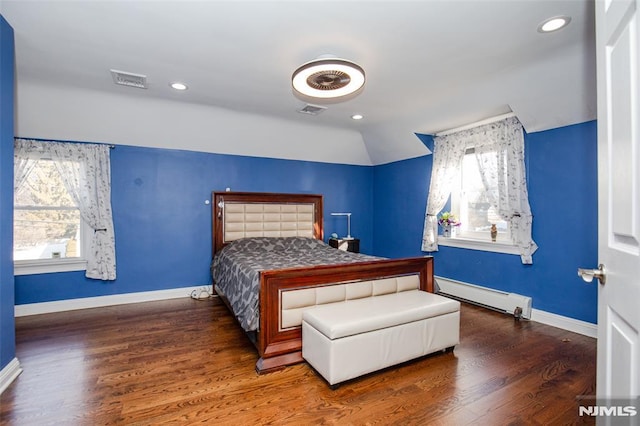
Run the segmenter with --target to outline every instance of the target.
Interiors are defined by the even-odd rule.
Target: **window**
[[[500,217],[491,202],[481,175],[474,148],[468,148],[464,153],[459,171],[455,179],[451,195],[451,211],[457,216],[461,223],[457,230],[456,237],[460,238],[492,242],[491,230],[492,225],[496,225],[497,233],[496,243],[512,244],[511,240],[509,223]],[[496,195],[498,191],[497,185],[490,185],[489,190]],[[491,153],[486,155],[495,156],[495,151]]]
[[[15,275],[25,274],[85,270],[85,276],[91,279],[116,280],[115,257],[115,240],[111,207],[110,159],[109,154],[110,147],[98,144],[73,143],[16,139],[14,143],[14,237]]]
[[[85,239],[87,228],[80,216],[80,212],[66,188],[60,174],[52,160],[40,159],[33,164],[24,180],[14,194],[14,258],[17,274],[30,273],[55,272],[84,269],[87,265],[82,253],[87,245]],[[68,167],[78,168],[80,163],[68,161]]]
[[[508,114],[479,123],[439,134],[434,137],[433,162],[422,237],[422,250],[428,252],[437,251],[439,244],[458,247],[514,254],[519,254],[523,264],[532,264],[532,254],[538,249],[531,236],[533,218],[528,201],[524,155],[524,131],[520,123],[514,115]],[[457,238],[438,238],[438,216],[445,207],[451,199],[451,210],[458,216],[462,224]],[[494,223],[498,229],[497,242],[491,240],[491,228]]]

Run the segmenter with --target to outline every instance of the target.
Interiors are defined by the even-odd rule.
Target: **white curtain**
[[[17,192],[22,186],[37,163],[37,159],[41,157],[42,153],[42,147],[34,141],[22,141],[18,144],[17,139],[14,145],[14,192]]]
[[[437,251],[437,221],[435,216],[444,206],[450,194],[452,177],[458,172],[461,161],[467,148],[474,148],[476,158],[489,201],[501,218],[509,223],[512,242],[519,250],[523,264],[532,264],[532,255],[538,247],[531,238],[532,224],[532,216],[529,205],[524,158],[524,138],[522,126],[516,117],[510,117],[499,121],[474,128],[435,138],[433,166],[422,247],[423,251]],[[440,167],[451,167],[452,172],[442,173]],[[431,190],[435,185],[436,191],[433,203]],[[447,160],[439,160],[440,155]],[[448,182],[438,182],[445,179]]]
[[[454,178],[458,174],[465,149],[464,145],[459,143],[457,139],[445,136],[435,138],[434,143],[432,172],[425,216],[422,244],[422,251],[432,252],[438,250],[437,239],[437,232],[438,228],[437,215],[444,207],[450,195]]]
[[[81,217],[93,230],[90,240],[90,247],[83,252],[87,262],[86,276],[93,279],[108,280],[116,280],[115,243],[111,204],[110,154],[108,146],[96,144],[70,143],[16,139],[14,144],[15,184],[18,189],[26,178],[35,161],[41,157],[53,160],[69,193],[79,209]]]

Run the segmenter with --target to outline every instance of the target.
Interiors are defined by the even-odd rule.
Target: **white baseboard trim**
[[[13,358],[0,372],[0,394],[2,394],[8,387],[17,377],[23,371],[17,358]]]
[[[495,308],[501,311],[505,311],[505,306],[507,314],[513,311],[514,306],[511,301],[517,300],[520,306],[524,308],[527,303],[520,303],[528,299],[528,308],[531,312],[530,320],[538,322],[590,337],[597,338],[597,324],[587,322],[555,314],[537,309],[531,309],[531,298],[527,296],[515,295],[486,287],[480,287],[474,284],[454,280],[438,276],[434,276],[441,292],[446,296],[448,294],[461,299],[487,307]],[[525,314],[524,318],[528,318]]]
[[[204,286],[211,292],[211,285],[200,285],[200,286],[143,292],[120,294],[105,296],[83,298],[46,302],[17,305],[15,307],[15,317],[34,315],[83,309],[109,306],[152,301],[164,300],[185,297],[190,297],[193,291],[199,292]]]
[[[143,302],[163,300],[185,297],[190,297],[193,291],[199,292],[204,286],[211,291],[211,285],[201,285],[199,286],[178,288],[172,289],[122,294],[38,303],[19,305],[15,305],[15,316],[17,317],[74,310]],[[597,339],[597,325],[583,321],[566,317],[533,308],[532,311],[531,320]],[[4,378],[4,371],[9,365],[2,372],[0,379]],[[20,373],[19,363],[16,375]],[[0,380],[0,386],[4,383]]]
[[[587,322],[543,311],[536,309],[532,309],[532,315],[531,320],[545,324],[590,337],[597,338],[597,324]]]

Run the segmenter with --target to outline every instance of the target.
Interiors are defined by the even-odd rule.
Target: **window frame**
[[[80,216],[80,242],[82,255],[78,257],[60,258],[34,259],[14,260],[14,276],[38,274],[63,272],[86,271],[87,265],[87,261],[84,255],[91,242],[90,234],[93,230]],[[39,160],[56,161],[45,158],[39,158]],[[15,231],[15,221],[14,223],[14,233]],[[14,205],[14,211],[17,209]]]
[[[35,259],[25,260],[14,260],[14,275],[26,275],[61,272],[86,271],[87,265],[87,259],[83,256],[78,257],[66,258]],[[89,246],[91,240],[89,236],[93,230],[81,217],[80,222],[80,237],[83,248],[83,253]]]
[[[519,248],[511,243],[494,242],[481,240],[475,240],[466,238],[454,237],[443,237],[439,234],[438,239],[438,245],[443,246],[459,248],[482,251],[516,255],[520,255]]]
[[[438,234],[438,245],[452,247],[514,255],[520,255],[519,248],[514,245],[509,234],[499,233],[496,243],[487,238],[480,238],[486,234],[473,231],[467,231],[462,234],[458,232],[450,237],[444,237]],[[450,211],[459,218],[462,219],[461,213],[463,193],[462,180],[464,157],[460,159],[458,171],[454,179],[450,196]],[[465,151],[464,156],[474,152],[474,147],[468,147]]]

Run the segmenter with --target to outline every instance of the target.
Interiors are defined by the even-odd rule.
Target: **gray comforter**
[[[337,250],[318,240],[301,237],[259,237],[241,239],[230,243],[215,255],[211,267],[212,276],[215,285],[229,301],[232,308],[242,327],[246,331],[256,331],[259,327],[259,271],[300,267],[305,267],[317,265],[353,263],[380,259],[376,257]]]

